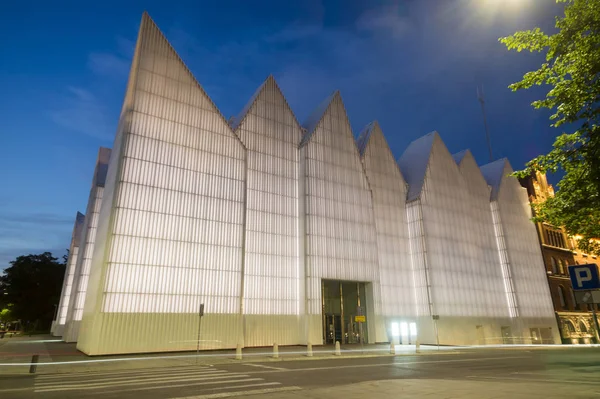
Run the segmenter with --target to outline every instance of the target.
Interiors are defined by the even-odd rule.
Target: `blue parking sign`
[[[571,281],[574,290],[591,290],[600,289],[600,279],[598,270],[598,266],[595,264],[587,264],[585,265],[574,265],[568,267]]]

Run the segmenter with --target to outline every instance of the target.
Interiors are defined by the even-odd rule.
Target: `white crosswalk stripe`
[[[52,393],[72,391],[91,392],[96,390],[105,393],[115,393],[131,391],[143,391],[186,387],[193,388],[195,393],[206,394],[244,389],[272,389],[282,385],[278,382],[269,382],[261,378],[241,372],[231,372],[205,366],[189,366],[154,369],[96,372],[82,372],[76,373],[39,375],[35,377],[34,389],[36,393]]]

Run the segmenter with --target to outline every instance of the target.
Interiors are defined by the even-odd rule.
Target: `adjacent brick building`
[[[568,344],[587,343],[598,342],[598,335],[592,307],[600,311],[600,305],[577,305],[568,273],[568,265],[598,263],[597,256],[585,254],[577,249],[576,239],[567,235],[563,229],[544,223],[536,223],[539,238],[551,293],[562,341]],[[531,203],[538,203],[554,195],[554,189],[547,181],[545,174],[539,174],[520,180],[522,185],[526,188]]]

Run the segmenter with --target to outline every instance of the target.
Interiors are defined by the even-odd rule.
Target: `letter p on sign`
[[[598,270],[598,266],[595,264],[589,264],[585,265],[581,265],[569,266],[569,272],[572,285],[574,290],[589,290],[600,289],[600,280]]]
[[[592,280],[591,271],[590,273],[589,269],[579,268],[580,269],[576,269],[575,274],[576,272],[577,287],[583,287],[584,282],[587,282]]]

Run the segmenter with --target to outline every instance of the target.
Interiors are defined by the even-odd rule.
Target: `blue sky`
[[[475,88],[483,84],[495,158],[507,156],[516,169],[528,160],[548,150],[558,132],[549,127],[548,112],[532,110],[530,102],[544,95],[544,88],[514,94],[506,87],[542,62],[540,54],[510,53],[496,40],[517,30],[538,26],[549,30],[561,10],[553,0],[474,0],[334,1],[317,0],[287,1],[107,1],[97,2],[67,1],[37,1],[5,2],[0,13],[0,152],[0,270],[18,255],[49,250],[61,256],[69,242],[76,211],[85,211],[98,146],[112,145],[142,10],[147,10],[226,117],[237,114],[264,79],[273,73],[300,122],[334,89],[340,90],[356,135],[367,122],[377,119],[397,157],[412,140],[436,129],[452,153],[469,147],[481,165],[488,159],[480,107]]]

